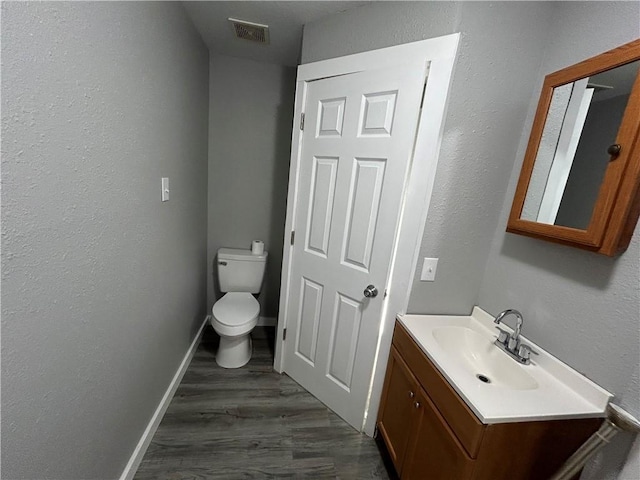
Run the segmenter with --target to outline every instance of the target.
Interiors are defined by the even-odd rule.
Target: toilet
[[[254,295],[260,292],[266,266],[267,252],[260,254],[253,254],[250,250],[226,248],[220,248],[217,254],[217,267],[220,290],[226,294],[213,305],[211,325],[221,338],[216,358],[217,364],[224,368],[238,368],[248,363],[252,354],[252,346],[250,334],[257,323],[260,311],[260,306]]]

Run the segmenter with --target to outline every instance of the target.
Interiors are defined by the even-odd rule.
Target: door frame
[[[296,201],[299,181],[299,166],[302,148],[301,120],[309,82],[324,78],[371,70],[376,70],[411,64],[423,65],[429,61],[429,69],[422,102],[430,107],[421,110],[409,175],[405,184],[399,223],[389,276],[385,287],[387,294],[383,306],[378,341],[362,429],[369,436],[373,436],[396,315],[406,313],[417,263],[432,192],[443,133],[447,101],[460,35],[456,33],[448,35],[321,61],[300,65],[297,73],[285,231],[281,277],[281,288],[275,349],[274,370],[282,374],[284,366],[283,332],[286,327],[287,308],[289,300],[292,252],[290,238],[291,232],[295,230]]]

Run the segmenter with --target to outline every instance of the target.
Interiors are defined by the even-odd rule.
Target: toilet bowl
[[[250,292],[228,292],[213,305],[211,325],[220,337],[220,342],[216,356],[216,363],[223,368],[240,368],[250,360],[252,352],[252,345],[250,333],[257,324],[260,308],[258,301]]]

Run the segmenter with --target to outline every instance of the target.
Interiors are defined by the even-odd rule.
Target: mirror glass
[[[640,60],[554,88],[552,97],[520,218],[540,223],[570,227],[583,230],[587,229],[605,172],[611,156],[607,151],[610,145],[614,144],[632,88],[640,66]]]

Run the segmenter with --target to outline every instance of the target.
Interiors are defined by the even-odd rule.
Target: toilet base
[[[248,333],[244,335],[231,337],[220,336],[220,341],[217,353],[215,358],[216,362],[220,367],[227,368],[238,368],[243,366],[248,363],[252,355],[252,342],[250,334]]]

